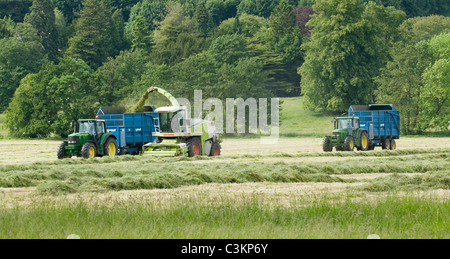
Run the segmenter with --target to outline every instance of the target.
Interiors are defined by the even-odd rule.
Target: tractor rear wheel
[[[187,140],[186,143],[188,147],[188,156],[191,157],[200,156],[203,154],[202,151],[202,144],[200,138],[196,137],[195,137]]]
[[[353,137],[351,136],[347,136],[344,142],[344,150],[347,151],[353,152],[355,148],[355,142]]]
[[[382,149],[385,150],[390,150],[391,148],[391,144],[390,139],[386,138],[388,139],[384,139],[382,143]]]
[[[58,159],[71,158],[71,155],[65,155],[65,147],[69,145],[68,144],[67,142],[64,142],[60,144],[57,150],[57,157]]]
[[[93,143],[89,142],[88,142],[83,145],[81,153],[83,158],[87,159],[91,158],[95,158],[97,154],[97,149],[96,147]]]
[[[323,151],[326,152],[332,152],[333,148],[331,141],[329,137],[325,137],[323,140]]]
[[[210,156],[220,156],[221,152],[221,147],[220,143],[216,142],[213,142],[211,149]]]
[[[369,148],[369,140],[367,132],[362,132],[360,138],[360,145],[359,149],[362,151],[367,151]]]
[[[118,151],[118,146],[116,140],[114,138],[110,137],[106,143],[104,149],[105,147],[105,156],[114,157],[117,155]]]

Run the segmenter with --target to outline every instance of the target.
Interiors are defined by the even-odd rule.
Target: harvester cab
[[[190,157],[206,155],[211,156],[219,156],[221,149],[221,140],[216,130],[215,123],[211,121],[207,121],[199,119],[189,119],[187,107],[181,106],[177,100],[168,92],[160,88],[152,87],[146,93],[158,92],[170,100],[171,106],[158,108],[155,112],[159,114],[159,129],[152,134],[157,138],[155,142],[144,145],[143,150],[143,155],[162,156],[188,156]]]
[[[93,158],[97,156],[116,156],[118,148],[116,138],[111,133],[107,132],[105,122],[104,120],[89,119],[87,120],[79,120],[74,126],[74,133],[68,136],[68,141],[65,141],[58,147],[57,154],[58,159],[70,158],[74,156],[86,158]]]

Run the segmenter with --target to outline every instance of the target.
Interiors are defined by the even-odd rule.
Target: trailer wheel
[[[355,142],[353,137],[351,136],[347,136],[344,143],[344,147],[345,151],[348,151],[353,152],[355,148]]]
[[[397,146],[396,148],[396,142],[393,138],[391,141],[390,149],[392,150],[396,150]]]
[[[329,137],[325,137],[323,140],[323,151],[326,152],[332,152],[333,148],[331,141]]]
[[[211,149],[210,157],[211,156],[220,156],[221,152],[221,148],[220,143],[216,142],[213,142]]]
[[[188,147],[188,156],[191,157],[199,156],[203,154],[202,151],[202,144],[200,138],[195,137],[187,140],[186,143]]]
[[[69,145],[68,144],[67,142],[64,142],[60,144],[57,150],[57,157],[58,159],[71,158],[71,155],[65,155],[65,147]]]
[[[372,151],[375,150],[375,146],[373,141],[370,141],[369,145],[368,150]]]
[[[389,139],[387,138],[383,140],[382,145],[382,149],[385,150],[390,150],[391,148],[391,143]]]
[[[369,148],[369,140],[367,132],[366,133],[365,131],[361,133],[360,140],[360,150],[363,151],[367,151]]]
[[[83,145],[81,155],[82,153],[82,157],[86,159],[93,158],[97,155],[97,149],[96,147],[93,143],[89,142],[88,142]]]

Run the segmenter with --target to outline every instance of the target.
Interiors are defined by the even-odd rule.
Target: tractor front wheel
[[[95,158],[97,154],[97,150],[96,146],[92,143],[90,142],[88,142],[84,144],[82,148],[82,152],[81,153],[83,158],[87,159],[91,158]]]
[[[71,155],[66,155],[65,152],[65,147],[68,146],[68,143],[66,142],[60,144],[57,150],[57,157],[58,159],[71,158]]]
[[[329,137],[325,137],[323,140],[323,151],[326,152],[332,152],[333,148],[331,141]]]
[[[344,143],[344,150],[347,151],[353,152],[355,148],[355,142],[353,137],[351,136],[347,136]]]

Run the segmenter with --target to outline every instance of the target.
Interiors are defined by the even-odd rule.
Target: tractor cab
[[[334,122],[334,127],[333,136],[342,135],[344,135],[344,139],[347,135],[352,136],[354,135],[352,134],[360,128],[359,118],[353,117],[338,117]]]
[[[106,128],[105,121],[99,120],[79,120],[75,125],[74,129],[74,133],[69,136],[69,145],[77,144],[77,142],[72,140],[78,138],[78,139],[82,138],[84,143],[85,142],[89,140],[93,141],[97,144],[102,135],[106,133]]]

